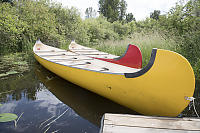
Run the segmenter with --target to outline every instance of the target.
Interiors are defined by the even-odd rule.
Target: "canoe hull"
[[[190,101],[186,100],[185,101],[185,97],[192,97],[194,92],[195,84],[194,74],[192,69],[189,63],[185,58],[178,54],[170,51],[164,50],[158,50],[156,56],[153,66],[149,70],[143,74],[139,76],[127,78],[123,75],[104,73],[75,68],[56,63],[46,60],[35,54],[35,57],[38,62],[51,71],[61,77],[73,83],[118,103],[145,115],[168,116],[176,116],[182,112],[186,108]]]

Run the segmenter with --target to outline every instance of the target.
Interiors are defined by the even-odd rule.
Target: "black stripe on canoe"
[[[125,77],[128,78],[133,78],[138,77],[144,74],[150,70],[154,63],[156,56],[157,50],[155,47],[152,51],[150,60],[149,61],[149,62],[144,68],[139,71],[132,73],[124,73]]]

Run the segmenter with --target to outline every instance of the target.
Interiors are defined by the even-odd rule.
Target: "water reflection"
[[[101,119],[104,113],[123,113],[136,114],[132,111],[100,96],[86,90],[71,83],[70,83],[63,79],[50,72],[37,63],[36,63],[30,72],[25,73],[23,76],[12,76],[6,79],[0,79],[0,103],[4,104],[0,108],[0,113],[14,113],[18,115],[24,112],[23,116],[20,119],[16,128],[13,122],[4,123],[0,123],[0,132],[5,133],[9,133],[28,132],[30,133],[43,132],[49,127],[45,127],[46,123],[41,126],[41,123],[52,117],[53,120],[66,110],[68,110],[65,114],[50,126],[49,132],[57,131],[62,132],[77,133],[81,132],[94,133],[98,133]],[[196,83],[196,89],[194,97],[196,98],[195,105],[198,112],[200,115],[200,93],[199,86],[200,88],[200,83],[198,80]],[[190,110],[189,107],[182,112],[182,116],[191,117],[197,117],[192,106]]]
[[[6,79],[0,79],[0,99],[2,103],[8,102],[14,100],[18,101],[24,97],[28,99],[29,100],[35,100],[36,98],[36,94],[39,83],[39,82],[36,78],[34,73],[32,72],[28,72],[22,76],[18,75],[19,76],[13,76]]]
[[[12,76],[6,79],[0,79],[0,103],[4,104],[0,108],[0,113],[14,113],[18,115],[23,114],[18,123],[16,128],[13,122],[0,123],[0,133],[14,133],[23,132],[34,133],[45,132],[49,128],[48,132],[58,131],[61,132],[67,132],[71,133],[75,132],[80,133],[78,132],[97,133],[100,129],[95,125],[91,123],[86,119],[85,119],[80,116],[72,109],[67,105],[63,103],[52,94],[41,81],[39,81],[37,75],[36,77],[35,73],[34,67],[31,72],[27,73],[20,77],[16,76]],[[48,126],[44,126],[46,125],[61,114],[67,110],[67,112],[60,118]],[[41,123],[52,117],[52,119],[41,126]],[[37,64],[35,68],[37,68]]]
[[[14,122],[0,123],[0,132],[7,133],[28,132],[32,133],[39,132],[44,132],[50,126],[49,132],[57,131],[62,132],[77,133],[81,132],[94,133],[98,133],[101,119],[104,113],[108,112],[119,113],[129,113],[134,114],[134,112],[113,102],[77,86],[66,81],[45,69],[40,64],[35,64],[32,70],[28,73],[24,74],[24,76],[12,76],[6,79],[0,79],[0,102],[4,105],[0,107],[0,113],[14,113],[18,115],[18,116],[23,113],[23,115],[20,119],[16,127],[14,127]],[[68,110],[64,115],[49,126],[45,126],[51,121],[56,118],[66,110]],[[41,127],[41,123],[52,117],[52,119],[43,125]]]
[[[102,117],[104,113],[108,112],[113,113],[123,113],[136,114],[135,112],[131,110],[121,106],[111,101],[93,93],[86,90],[67,81],[53,74],[44,68],[40,66],[36,71],[36,74],[38,77],[51,92],[61,101],[73,109],[77,114],[93,123],[94,124],[100,126],[100,122]]]

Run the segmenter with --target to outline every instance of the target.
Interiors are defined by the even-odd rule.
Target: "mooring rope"
[[[196,109],[194,100],[196,99],[194,97],[193,99],[192,102],[193,100],[193,105],[195,113],[196,113],[196,114],[198,118],[199,116]]]
[[[193,97],[185,97],[185,99],[191,101],[193,105],[194,110],[197,116],[198,118],[199,116],[199,115],[196,109],[195,104],[195,98]]]

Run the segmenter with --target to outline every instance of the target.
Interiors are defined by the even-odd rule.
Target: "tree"
[[[1,3],[6,2],[11,3],[9,4],[13,5],[13,0],[0,0]]]
[[[95,18],[96,16],[96,10],[91,7],[90,7],[86,9],[85,14],[86,16],[84,17],[89,18]]]
[[[153,10],[155,11],[150,13],[150,18],[157,20],[159,19],[160,14],[160,10]]]
[[[121,0],[119,4],[119,19],[120,21],[124,20],[126,16],[127,4],[125,0]]]
[[[188,2],[189,3],[185,5],[191,7],[192,7],[192,14],[197,17],[200,17],[200,0],[195,0]]]
[[[11,0],[0,0],[0,2],[6,2],[11,3],[13,1]]]
[[[132,13],[128,13],[127,15],[126,13],[126,21],[127,23],[133,21],[135,21],[135,19]]]
[[[118,20],[119,16],[119,2],[121,1],[117,0],[99,0],[99,13],[103,15],[103,16],[107,18],[108,21],[113,22]]]
[[[118,21],[118,20],[123,22],[125,20],[126,16],[127,4],[125,0],[99,0],[99,13],[103,15],[105,17],[106,17],[109,22],[111,22]]]

